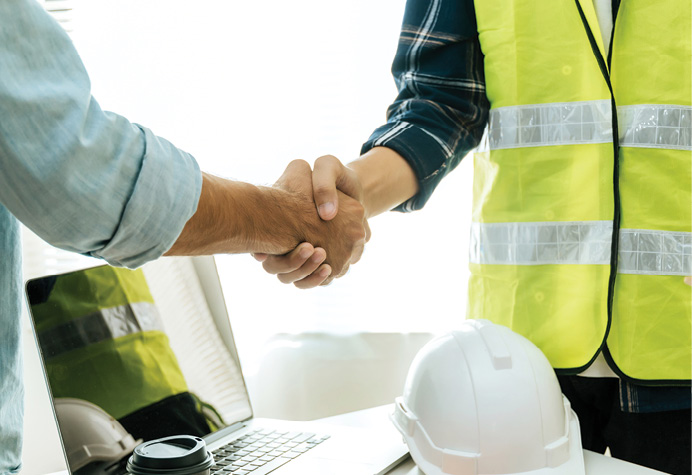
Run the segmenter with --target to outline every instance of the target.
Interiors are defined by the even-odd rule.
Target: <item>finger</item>
[[[692,286],[692,276],[688,276],[684,278],[684,282],[688,285]]]
[[[262,253],[251,253],[252,257],[259,262],[264,262],[269,256],[268,254]]]
[[[337,189],[349,196],[360,201],[362,193],[360,184],[354,171],[346,167],[334,156],[329,155],[318,158],[315,162],[312,179],[313,181],[313,197],[321,218],[324,220],[329,220],[334,218],[338,211],[338,202]]]
[[[328,279],[332,271],[331,267],[327,264],[322,264],[318,270],[309,276],[301,280],[294,282],[295,286],[300,289],[308,289],[316,287],[322,285],[325,280]]]
[[[320,285],[323,286],[327,286],[331,284],[334,280],[335,279],[340,277],[344,275],[348,270],[348,266],[347,264],[339,275],[333,275],[333,273],[326,278]]]
[[[335,278],[340,278],[347,274],[349,270],[350,266],[349,264],[346,264],[341,271]]]
[[[356,245],[353,250],[349,264],[354,264],[358,262],[361,258],[364,251],[365,245],[366,244],[363,242]]]
[[[326,258],[326,251],[321,248],[317,248],[309,259],[298,269],[291,272],[279,274],[278,278],[282,283],[289,284],[305,278],[309,276],[319,268]]]
[[[314,253],[314,247],[309,243],[301,243],[292,251],[284,255],[278,256],[269,256],[263,263],[263,267],[265,271],[271,274],[282,274],[292,272],[300,268]]]
[[[336,182],[342,166],[341,162],[333,156],[329,155],[318,158],[314,163],[313,178],[313,195],[320,217],[324,220],[330,220],[336,216],[338,209],[338,203]]]
[[[356,244],[352,253],[352,256],[350,260],[350,264],[354,264],[358,262],[361,258],[365,248],[365,244],[370,240],[371,235],[371,231],[367,220],[363,220],[365,235],[364,240]]]

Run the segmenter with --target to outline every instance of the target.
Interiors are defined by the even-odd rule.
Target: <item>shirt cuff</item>
[[[192,156],[178,149],[166,140],[155,135],[148,129],[135,124],[144,134],[144,155],[139,175],[115,233],[105,247],[89,254],[103,259],[112,265],[133,268],[140,266],[163,255],[176,241],[186,223],[196,211],[202,185],[202,176],[198,165]]]
[[[419,192],[410,199],[393,209],[394,211],[409,212],[422,209],[443,177],[460,162],[461,158],[450,157],[437,139],[430,133],[415,125],[403,122],[387,124],[375,130],[367,142],[362,146],[361,155],[375,147],[382,146],[392,149],[404,158],[412,168],[417,178],[419,185]]]

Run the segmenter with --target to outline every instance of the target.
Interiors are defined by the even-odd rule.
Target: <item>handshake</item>
[[[327,284],[346,273],[350,265],[358,261],[370,236],[367,219],[390,209],[414,196],[419,191],[416,175],[406,161],[396,152],[386,147],[375,147],[347,166],[332,156],[319,157],[312,170],[307,162],[300,160],[292,161],[273,187],[260,187],[203,173],[202,189],[196,212],[187,222],[178,239],[165,255],[206,255],[220,253],[252,253],[268,273],[277,275],[280,281],[305,289]]]
[[[277,233],[269,237],[269,241],[274,240],[280,251],[286,250],[283,243],[288,237],[290,250],[284,254],[253,253],[254,258],[261,262],[268,273],[276,275],[282,283],[293,284],[298,288],[305,289],[328,284],[334,279],[342,276],[347,272],[350,265],[358,261],[370,236],[366,210],[363,204],[363,192],[358,175],[333,156],[323,156],[316,160],[313,171],[307,162],[300,160],[292,161],[272,188],[276,198],[281,205],[283,224],[277,224]]]

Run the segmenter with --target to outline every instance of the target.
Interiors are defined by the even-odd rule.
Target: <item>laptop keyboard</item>
[[[328,439],[330,435],[318,435],[314,433],[302,432],[276,431],[265,429],[256,429],[213,451],[215,464],[211,469],[212,475],[265,475]]]

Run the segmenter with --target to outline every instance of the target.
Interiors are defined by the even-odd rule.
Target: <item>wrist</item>
[[[315,207],[294,193],[275,187],[257,187],[257,197],[253,211],[247,217],[252,234],[249,238],[250,247],[253,247],[247,252],[260,252],[270,254],[285,254],[304,241],[309,228],[306,217],[309,213],[316,214]]]
[[[220,253],[240,253],[249,252],[282,254],[292,249],[300,242],[299,223],[305,211],[298,198],[292,193],[275,188],[255,186],[251,184],[224,179],[204,173],[203,178],[203,185],[197,211],[187,223],[176,242],[166,255],[206,255]]]
[[[419,191],[418,181],[414,171],[405,159],[394,150],[384,147],[375,147],[347,166],[354,170],[362,187],[362,204],[365,210],[366,219],[390,210],[411,198]]]

